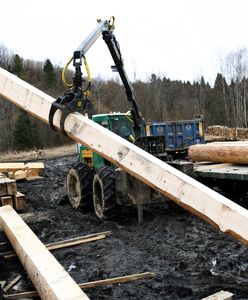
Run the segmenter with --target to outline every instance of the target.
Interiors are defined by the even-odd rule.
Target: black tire
[[[84,211],[88,211],[93,205],[92,189],[93,175],[93,171],[88,165],[81,163],[83,162],[78,162],[70,169],[67,178],[67,190],[69,201],[74,209],[80,209]]]
[[[111,219],[115,218],[117,215],[119,206],[116,202],[115,179],[115,171],[111,167],[105,166],[100,168],[94,176],[93,183],[93,203],[96,214],[98,218],[102,220]]]

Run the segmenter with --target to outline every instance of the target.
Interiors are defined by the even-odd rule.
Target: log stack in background
[[[209,141],[217,140],[226,141],[237,141],[248,140],[248,128],[230,128],[225,126],[221,126],[217,125],[219,126],[211,126],[207,127],[206,132],[206,140]]]

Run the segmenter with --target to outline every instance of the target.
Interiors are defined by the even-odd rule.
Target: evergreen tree
[[[25,111],[20,111],[15,124],[14,129],[13,135],[14,139],[14,147],[18,150],[26,150],[34,147],[37,139],[36,128],[32,122],[28,114],[29,113],[23,112]]]
[[[226,89],[227,89],[227,85],[224,75],[223,77],[221,73],[217,73],[217,74],[214,85],[214,89],[215,89],[222,92],[224,87]]]
[[[23,61],[21,57],[17,54],[14,57],[13,66],[12,70],[13,74],[17,75],[18,77],[22,77],[23,73]]]
[[[45,75],[45,81],[47,88],[50,88],[54,86],[56,82],[56,77],[53,65],[49,59],[46,59],[44,63],[43,70],[43,71]]]

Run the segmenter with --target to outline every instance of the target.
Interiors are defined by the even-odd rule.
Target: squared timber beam
[[[0,224],[12,245],[29,276],[33,284],[38,292],[41,299],[53,300],[57,299],[61,300],[74,299],[89,299],[55,258],[15,211],[9,206],[0,207]]]
[[[184,174],[153,156],[82,115],[78,113],[73,113],[66,118],[65,125],[65,129],[69,136],[73,139],[88,147],[100,155],[142,181],[149,186],[160,192],[181,206],[192,212],[207,221],[217,226],[221,231],[229,233],[233,235],[248,245],[248,211],[223,196]],[[0,95],[11,102],[43,121],[47,123],[50,109],[52,103],[55,99],[6,71],[0,68]],[[61,113],[57,111],[54,117],[54,124],[58,129]]]

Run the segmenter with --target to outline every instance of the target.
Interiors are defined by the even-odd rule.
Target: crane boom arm
[[[74,80],[74,82],[80,82],[82,74],[79,70],[82,64],[82,59],[86,53],[98,38],[102,35],[103,39],[107,45],[108,48],[115,64],[111,69],[118,72],[124,86],[127,97],[127,99],[130,104],[131,115],[133,120],[133,126],[136,138],[140,137],[142,132],[142,126],[144,125],[144,121],[140,112],[138,106],[133,88],[125,70],[123,61],[122,56],[119,45],[113,32],[114,28],[114,24],[110,24],[110,21],[104,20],[106,21],[98,20],[98,24],[94,30],[88,35],[80,45],[74,52],[73,59],[73,65],[75,66],[76,72],[75,76],[79,76],[78,80]]]

